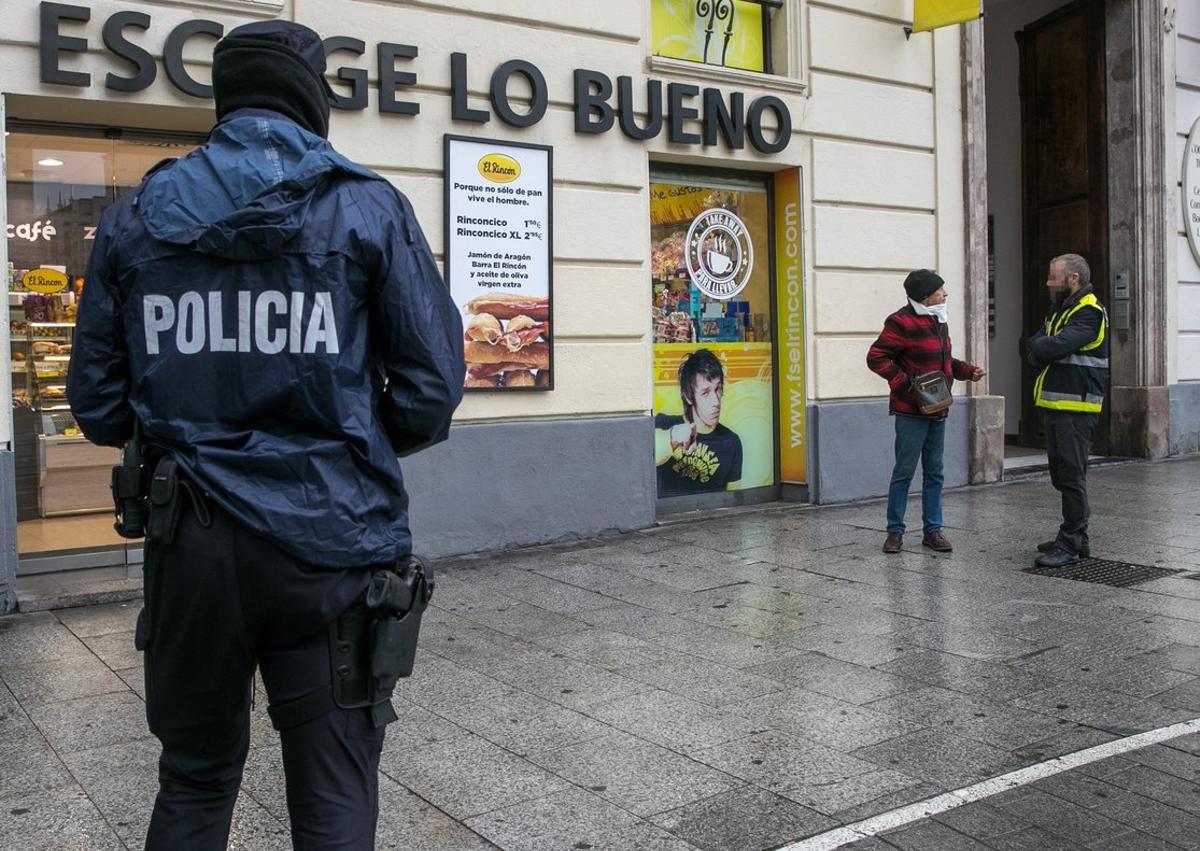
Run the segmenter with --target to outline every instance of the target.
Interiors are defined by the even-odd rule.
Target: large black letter
[[[106,74],[106,88],[126,92],[136,92],[148,88],[156,78],[157,68],[154,58],[149,52],[127,40],[122,33],[125,28],[132,27],[144,31],[149,28],[151,21],[150,16],[140,12],[127,11],[114,14],[105,22],[102,33],[104,43],[112,53],[130,62],[136,72],[133,77],[121,77],[111,73]]]
[[[396,100],[396,85],[414,85],[417,79],[415,73],[395,71],[395,58],[415,58],[418,54],[418,47],[411,45],[405,45],[382,42],[378,44],[379,79],[380,83],[379,112],[415,115],[419,113],[419,103]]]
[[[504,63],[493,73],[491,83],[491,99],[494,112],[506,123],[518,127],[531,127],[543,118],[548,105],[548,94],[546,81],[539,69],[531,63],[523,60],[511,60]],[[515,73],[525,76],[529,82],[532,90],[530,109],[528,113],[523,115],[513,111],[508,98],[507,89],[508,80]]]
[[[83,87],[88,87],[91,81],[89,73],[65,71],[58,67],[59,52],[86,52],[88,44],[87,39],[61,36],[58,29],[61,20],[85,22],[90,20],[91,10],[85,7],[45,2],[40,4],[40,80],[45,83]]]
[[[668,87],[668,98],[670,118],[670,123],[668,137],[670,142],[682,144],[696,144],[701,142],[700,134],[684,132],[684,120],[693,120],[699,117],[698,109],[682,106],[684,98],[695,98],[699,93],[699,87],[690,84],[670,83]]]
[[[222,24],[210,20],[198,19],[184,22],[171,31],[164,45],[163,57],[167,75],[172,84],[182,92],[194,97],[209,99],[213,97],[212,86],[199,83],[189,76],[185,68],[183,54],[185,43],[194,35],[208,35],[219,40],[224,33],[224,28]]]
[[[608,102],[613,92],[613,84],[608,76],[600,72],[581,69],[577,69],[574,73],[575,101],[575,132],[582,134],[600,134],[613,128],[615,114],[614,109]],[[596,94],[592,94],[591,88],[594,83],[597,88]],[[598,120],[592,121],[593,113],[598,113]]]
[[[639,128],[636,123],[632,91],[632,77],[622,75],[618,80],[619,121],[622,132],[631,139],[643,141],[657,137],[661,130],[663,121],[662,84],[657,80],[647,80],[647,122],[645,128]]]
[[[744,148],[745,138],[745,116],[744,95],[739,92],[732,93],[730,98],[731,112],[727,111],[722,93],[716,88],[705,88],[703,94],[704,113],[703,140],[704,146],[713,146],[717,144],[718,127],[732,150],[740,150]]]
[[[451,89],[452,93],[452,119],[456,121],[465,121],[477,123],[487,123],[490,119],[490,115],[487,111],[471,109],[468,104],[468,92],[466,54],[462,53],[451,53],[452,73]]]
[[[350,95],[341,95],[334,92],[330,100],[332,108],[342,110],[358,110],[365,109],[368,103],[367,87],[368,75],[365,69],[342,67],[337,70],[337,79],[350,84]],[[359,39],[338,36],[328,38],[323,41],[323,46],[326,57],[337,51],[346,51],[359,56],[365,54],[365,43]]]
[[[782,152],[789,144],[792,131],[791,116],[786,104],[775,96],[762,96],[751,105],[747,118],[748,131],[752,145],[761,152],[771,154]],[[774,111],[778,120],[778,127],[776,141],[772,143],[768,142],[763,134],[761,122],[763,112],[768,109]]]

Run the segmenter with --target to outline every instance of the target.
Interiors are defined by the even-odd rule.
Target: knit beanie
[[[944,286],[945,282],[939,275],[929,269],[919,269],[909,273],[904,282],[904,288],[909,298],[915,301],[920,302]]]
[[[256,22],[237,27],[219,41],[214,50],[212,77],[218,119],[239,108],[258,108],[281,113],[311,132],[324,138],[328,137],[331,90],[324,76],[326,62],[322,40],[315,31],[294,22],[273,20]]]

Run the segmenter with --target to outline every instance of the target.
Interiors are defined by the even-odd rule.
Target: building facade
[[[1030,283],[1018,262],[1010,292],[989,274],[988,197],[1015,191],[998,176],[1011,153],[991,158],[992,137],[1019,117],[992,113],[994,77],[1011,73],[992,59],[991,21],[1025,2],[988,4],[986,20],[910,35],[912,0],[798,0],[698,3],[687,0],[621,0],[603,5],[485,0],[430,3],[288,0],[20,3],[11,12],[0,52],[5,130],[8,315],[0,327],[0,392],[13,398],[12,416],[0,419],[0,594],[10,609],[20,577],[78,568],[137,571],[141,551],[108,533],[107,475],[114,456],[80,439],[56,390],[69,355],[72,312],[97,215],[157,160],[199,145],[215,119],[207,86],[214,39],[243,22],[268,18],[299,20],[325,36],[336,105],[329,138],[340,151],[383,175],[409,196],[475,336],[469,345],[469,389],[447,443],[403,462],[418,550],[440,556],[646,527],[660,515],[780,499],[833,502],[885,494],[893,461],[885,384],[865,368],[865,353],[887,314],[904,304],[902,278],[914,267],[936,268],[949,283],[955,356],[989,366],[1002,389],[960,384],[947,438],[947,485],[994,481],[1003,474],[1006,438],[1019,439],[1019,365],[997,359],[997,336]],[[1199,326],[1200,263],[1190,265],[1178,210],[1162,192],[1200,90],[1188,83],[1198,23],[1180,8],[1171,36],[1158,20],[1160,114],[1179,103],[1174,122],[1160,125],[1162,182],[1141,192],[1172,238],[1160,237],[1162,322],[1174,323],[1158,374],[1149,360],[1128,383],[1153,402],[1142,419],[1122,408],[1125,455],[1194,450],[1200,417],[1191,367],[1180,369]],[[718,363],[725,393],[714,412],[681,391],[680,376],[711,356]],[[698,452],[680,452],[669,431],[705,415],[720,421]],[[996,223],[991,255],[997,274],[1006,268],[999,248],[1011,235]],[[495,347],[523,328],[525,335],[508,354]]]

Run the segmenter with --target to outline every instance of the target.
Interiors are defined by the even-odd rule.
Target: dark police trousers
[[[1073,413],[1044,409],[1044,422],[1050,474],[1053,487],[1061,493],[1063,519],[1056,542],[1059,547],[1077,556],[1083,547],[1089,543],[1088,524],[1090,513],[1087,492],[1087,466],[1092,436],[1098,420],[1098,414]]]
[[[144,651],[147,717],[150,729],[162,744],[157,797],[145,846],[153,851],[225,850],[249,742],[254,669],[259,666],[271,707],[329,687],[332,678],[327,624],[363,593],[371,571],[326,572],[300,564],[265,539],[245,530],[212,501],[183,498],[183,508],[172,543],[147,542],[145,569],[145,603],[135,642]],[[372,726],[368,709],[336,709],[280,732],[289,812],[295,849],[372,849],[378,812],[377,775],[385,728]]]

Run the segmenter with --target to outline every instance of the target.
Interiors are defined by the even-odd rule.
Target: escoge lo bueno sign
[[[745,94],[677,82],[665,85],[648,78],[645,91],[646,117],[640,121],[635,111],[632,76],[611,77],[597,70],[577,69],[573,76],[575,132],[595,135],[616,128],[633,140],[651,140],[664,132],[674,144],[714,146],[721,140],[732,150],[744,149],[747,138],[756,150],[769,154],[782,152],[791,140],[792,120],[786,103],[773,95],[760,96],[747,105]],[[503,63],[491,74],[489,89],[490,110],[468,106],[468,65],[466,53],[452,53],[451,59],[451,108],[453,121],[484,124],[494,115],[510,126],[531,127],[542,120],[549,104],[548,84],[541,70],[531,62],[517,58]],[[92,86],[91,74],[63,68],[64,56],[87,52],[90,40],[78,34],[78,26],[92,20],[90,7],[42,1],[40,5],[39,61],[42,83],[85,88]],[[106,50],[128,67],[105,74],[104,88],[121,93],[140,92],[153,84],[159,72],[155,58],[136,38],[154,25],[148,12],[117,11],[103,22],[101,37]],[[162,43],[162,61],[169,83],[189,97],[212,99],[212,87],[193,78],[186,69],[183,57],[185,44],[195,38],[219,39],[226,32],[223,23],[193,18],[170,29]],[[400,99],[400,90],[417,84],[416,72],[396,69],[397,60],[414,61],[420,53],[416,45],[381,42],[376,43],[378,112],[405,115],[419,115],[420,104]],[[334,72],[341,91],[335,91],[331,104],[338,110],[366,110],[368,103],[368,70],[362,67],[340,66]],[[365,55],[366,43],[354,37],[336,36],[324,39],[325,54]],[[513,76],[525,77],[532,95],[527,106],[514,107],[506,90]],[[700,121],[700,133],[686,129],[691,121]],[[775,117],[771,127],[764,120],[769,112]],[[65,35],[64,28],[73,28],[77,34]]]

